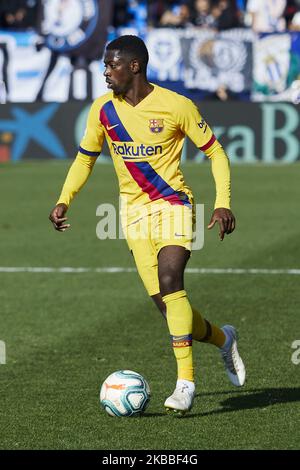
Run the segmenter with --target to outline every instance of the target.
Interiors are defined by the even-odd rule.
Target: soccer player
[[[101,151],[104,137],[107,141],[119,181],[121,199],[126,202],[122,217],[123,229],[138,270],[147,291],[166,318],[177,363],[178,378],[174,392],[164,403],[165,408],[182,415],[192,407],[195,392],[192,350],[192,340],[213,344],[219,348],[230,380],[236,386],[243,386],[245,379],[245,368],[237,349],[237,334],[235,328],[229,325],[220,328],[205,319],[189,302],[184,286],[184,270],[191,253],[193,217],[193,198],[191,190],[185,185],[183,176],[179,168],[182,147],[186,135],[210,158],[216,186],[215,208],[208,226],[210,230],[217,222],[221,240],[235,229],[235,219],[230,209],[230,178],[229,161],[222,147],[192,101],[181,95],[148,82],[146,72],[148,60],[148,51],[143,41],[135,36],[126,35],[118,38],[107,45],[104,58],[106,83],[110,91],[94,101],[89,112],[86,131],[81,141],[76,158],[69,171],[59,199],[49,217],[57,231],[64,232],[68,227],[66,213],[73,198],[86,182]]]

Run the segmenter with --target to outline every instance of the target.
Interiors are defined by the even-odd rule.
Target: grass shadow
[[[202,413],[190,413],[183,417],[186,419],[204,416],[209,416],[224,413],[230,413],[236,411],[257,409],[261,408],[261,409],[280,404],[298,402],[300,402],[300,387],[287,388],[283,387],[284,388],[274,388],[256,389],[244,391],[239,390],[236,392],[229,391],[200,394],[196,394],[196,398],[203,398],[204,396],[219,395],[224,395],[238,393],[238,395],[232,396],[224,400],[220,401],[220,408]]]
[[[300,402],[300,387],[296,388],[272,388],[247,390],[226,391],[206,393],[202,394],[200,393],[196,395],[196,399],[205,397],[206,396],[229,395],[235,395],[220,401],[220,408],[207,412],[193,413],[189,413],[183,417],[185,419],[190,418],[200,417],[238,411],[242,410],[264,408],[278,404],[290,403],[295,402]],[[158,413],[144,413],[140,418],[163,417],[171,417],[179,419],[182,417],[169,415],[163,411]]]
[[[244,391],[238,391],[238,395],[232,396],[220,402],[221,408],[211,411],[197,414],[199,416],[205,416],[224,413],[250,409],[261,409],[278,404],[290,403],[295,402],[300,402],[300,387],[294,387],[292,388],[276,388],[256,389]],[[206,396],[212,395],[216,395],[216,393],[211,394],[207,392]],[[231,392],[220,392],[220,394],[227,394]],[[201,398],[201,394],[196,396]],[[236,393],[235,391],[230,393]],[[191,417],[193,415],[187,415]]]

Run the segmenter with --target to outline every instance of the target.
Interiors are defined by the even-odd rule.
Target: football
[[[150,400],[150,387],[144,377],[138,373],[128,370],[120,370],[109,375],[102,384],[100,392],[100,402],[104,409],[110,416],[125,417],[137,416],[142,414],[145,410]]]

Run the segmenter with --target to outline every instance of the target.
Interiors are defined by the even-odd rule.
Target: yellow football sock
[[[193,338],[198,341],[212,344],[220,348],[224,345],[226,338],[225,334],[220,328],[204,319],[200,313],[192,306],[193,318],[193,328],[192,332]]]
[[[173,350],[177,361],[178,379],[194,381],[194,373],[192,353],[192,339],[193,317],[192,310],[185,291],[181,290],[164,296],[163,299],[166,305],[167,313],[167,321],[172,341]]]

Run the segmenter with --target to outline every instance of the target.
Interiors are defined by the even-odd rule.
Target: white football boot
[[[232,384],[238,387],[243,386],[245,382],[246,372],[244,364],[238,352],[237,345],[237,340],[238,338],[237,333],[234,327],[230,325],[226,325],[220,329],[225,333],[227,339],[226,342],[230,344],[225,344],[226,348],[220,348],[221,355],[224,362],[225,368],[228,376]]]
[[[173,413],[181,416],[183,415],[192,408],[194,398],[195,394],[195,390],[194,383],[190,382],[191,386],[187,385],[184,381],[178,380],[174,391],[172,395],[165,400],[164,406],[167,412]]]

